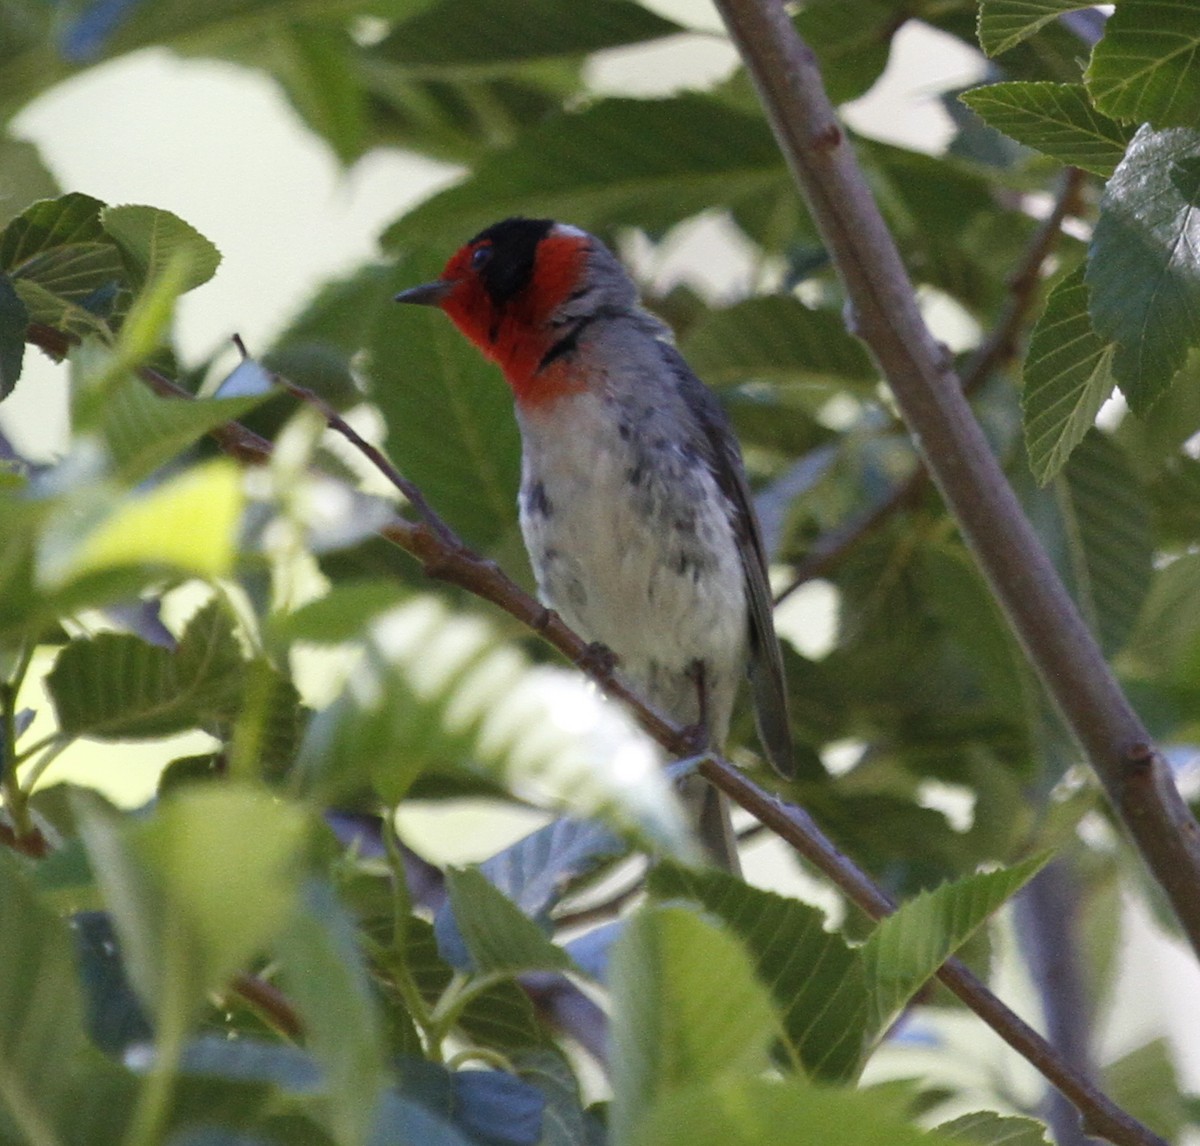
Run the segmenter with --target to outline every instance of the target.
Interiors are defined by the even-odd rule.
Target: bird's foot
[[[710,752],[712,748],[710,731],[705,721],[701,720],[686,726],[681,730],[680,740],[683,753],[681,760],[703,760]]]
[[[582,669],[589,675],[598,679],[603,680],[612,676],[619,662],[618,658],[611,648],[601,642],[589,642],[575,662]]]

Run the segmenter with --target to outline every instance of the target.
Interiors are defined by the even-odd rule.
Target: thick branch
[[[854,309],[856,329],[878,362],[929,469],[1002,607],[1054,701],[1083,748],[1119,817],[1168,897],[1195,950],[1200,954],[1200,829],[1180,797],[1168,769],[1115,680],[1021,508],[968,405],[959,382],[920,317],[908,276],[824,91],[813,54],[796,33],[779,0],[715,0],[754,81],[783,152],[818,224]]]

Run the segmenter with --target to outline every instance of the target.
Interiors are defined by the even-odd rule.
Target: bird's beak
[[[454,281],[439,280],[409,288],[394,296],[394,301],[402,303],[436,306],[440,304],[455,285]]]

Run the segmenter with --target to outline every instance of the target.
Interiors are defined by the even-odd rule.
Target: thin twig
[[[782,150],[832,257],[853,308],[855,329],[878,362],[928,467],[1007,619],[1101,782],[1112,805],[1171,904],[1195,951],[1200,955],[1200,829],[1177,790],[1168,767],[1110,671],[1097,642],[1080,615],[1022,509],[967,402],[961,385],[921,318],[908,275],[823,88],[815,57],[798,35],[780,0],[715,0],[754,83]]]
[[[382,452],[358,433],[329,402],[315,392],[271,371],[266,371],[271,380],[294,397],[315,409],[325,420],[328,427],[342,436],[376,467],[379,471],[409,502],[425,522],[447,542],[455,542],[454,533],[427,501],[419,487],[403,476]],[[245,360],[250,357],[240,336],[235,334],[232,339]]]

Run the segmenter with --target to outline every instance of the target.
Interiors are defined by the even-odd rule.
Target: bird
[[[400,292],[395,301],[438,307],[502,372],[512,392],[522,446],[519,522],[541,599],[584,639],[613,653],[622,678],[660,712],[684,726],[703,730],[704,742],[718,750],[724,745],[740,682],[749,676],[759,738],[767,761],[785,779],[795,772],[783,664],[775,628],[766,554],[739,446],[723,407],[677,351],[671,330],[641,305],[637,285],[613,252],[597,237],[573,225],[545,218],[512,217],[485,228],[450,257],[438,279]],[[727,801],[702,777],[693,773],[682,781],[682,796],[707,861],[727,871],[742,873]]]

